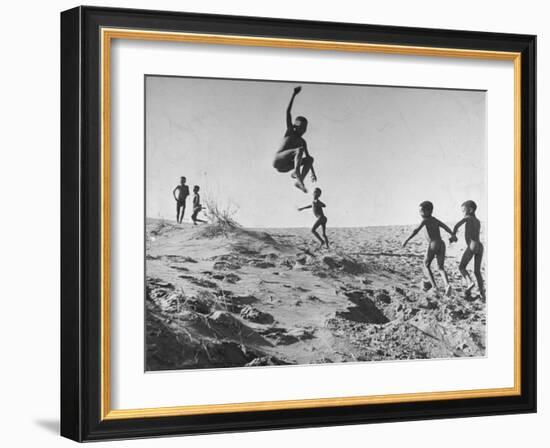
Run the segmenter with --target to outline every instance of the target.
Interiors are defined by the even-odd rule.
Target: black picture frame
[[[61,346],[61,435],[77,441],[150,437],[157,436],[306,427],[536,412],[536,147],[536,36],[526,35],[322,22],[93,7],[78,7],[61,13]],[[521,394],[513,396],[278,410],[105,420],[101,418],[101,263],[100,240],[101,234],[100,71],[100,31],[102,27],[256,36],[260,37],[371,43],[410,46],[515,52],[521,53],[521,357]]]

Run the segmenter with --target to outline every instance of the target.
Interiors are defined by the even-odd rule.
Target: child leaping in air
[[[323,210],[326,206],[319,198],[322,192],[320,188],[315,188],[313,195],[313,200],[312,204],[302,207],[298,208],[298,212],[312,207],[314,215],[317,219],[313,226],[311,230],[314,235],[320,243],[321,248],[325,243],[327,250],[329,247],[329,242],[326,233],[326,228],[327,218],[324,214]],[[324,241],[320,236],[317,231],[319,226],[321,225]]]
[[[193,213],[191,217],[192,220],[194,225],[197,225],[198,221],[203,223],[207,221],[205,221],[197,218],[198,214],[202,209],[203,211],[203,207],[200,202],[200,197],[199,192],[200,188],[197,184],[193,188],[194,197],[193,198]]]
[[[481,298],[485,298],[485,293],[481,271],[481,264],[484,248],[480,240],[480,233],[481,223],[475,214],[477,207],[476,203],[472,200],[468,200],[461,205],[464,218],[457,223],[454,227],[452,235],[449,240],[451,243],[457,241],[456,233],[461,226],[465,223],[465,239],[467,246],[463,254],[459,267],[459,269],[463,277],[468,283],[465,293],[469,294],[475,285],[475,284],[466,268],[473,257],[474,259],[474,273]]]
[[[297,116],[293,124],[291,114],[293,102],[297,94],[301,92],[301,87],[296,87],[294,91],[286,111],[286,130],[283,141],[280,148],[277,152],[272,166],[280,172],[287,172],[292,171],[292,178],[296,178],[295,186],[305,193],[308,193],[304,183],[305,176],[311,171],[311,181],[316,183],[317,179],[313,166],[314,159],[311,156],[308,151],[306,142],[302,137],[306,131],[308,122],[306,118],[302,116]]]
[[[414,229],[412,233],[403,243],[403,248],[424,226],[426,229],[426,238],[428,242],[427,250],[424,261],[424,269],[430,280],[431,287],[437,288],[431,268],[431,264],[435,256],[437,260],[438,269],[443,279],[445,286],[445,294],[450,297],[451,289],[447,274],[444,268],[444,264],[446,248],[445,244],[441,237],[440,228],[442,228],[453,236],[453,233],[449,227],[436,218],[432,216],[433,210],[433,204],[429,201],[425,201],[420,204],[420,213],[422,220],[418,227]]]

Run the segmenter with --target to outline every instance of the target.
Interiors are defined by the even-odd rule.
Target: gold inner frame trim
[[[521,53],[448,48],[408,46],[315,40],[271,38],[191,33],[148,31],[133,29],[101,28],[101,35],[101,233],[101,373],[101,403],[100,408],[102,420],[175,416],[278,410],[407,402],[512,396],[521,394],[521,172]],[[130,409],[111,409],[110,368],[110,156],[110,141],[110,51],[112,39],[120,39],[266,47],[391,54],[419,56],[449,57],[514,61],[514,268],[514,387],[503,388],[361,396],[253,402]]]

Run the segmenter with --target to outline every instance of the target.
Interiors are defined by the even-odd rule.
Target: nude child
[[[189,188],[186,184],[186,177],[181,176],[180,180],[180,184],[176,186],[173,192],[174,199],[176,200],[177,216],[177,223],[182,223],[184,215],[186,206],[186,201],[189,194]]]
[[[319,199],[322,193],[320,188],[315,188],[313,195],[313,199],[312,204],[302,207],[298,208],[298,212],[312,207],[314,215],[317,218],[311,230],[316,238],[320,243],[320,247],[326,246],[327,250],[329,247],[329,242],[328,238],[326,234],[326,228],[327,218],[324,213],[323,209],[327,206]],[[317,230],[320,226],[323,234],[323,238],[318,234]]]
[[[291,177],[295,179],[295,186],[306,194],[307,190],[304,184],[304,180],[307,174],[311,171],[311,181],[316,183],[317,179],[313,165],[314,160],[311,156],[308,151],[306,142],[302,136],[306,132],[308,123],[307,119],[302,116],[297,116],[293,124],[291,113],[292,106],[295,98],[301,91],[301,87],[296,87],[294,91],[286,111],[286,130],[283,141],[275,156],[272,166],[280,172],[288,172],[292,171]]]
[[[415,228],[411,234],[403,243],[403,247],[425,227],[426,231],[426,238],[428,242],[427,250],[424,260],[424,269],[430,281],[431,287],[437,288],[431,267],[434,256],[437,260],[437,266],[445,285],[445,294],[449,297],[452,291],[449,282],[447,274],[444,268],[444,264],[446,249],[445,244],[441,237],[440,228],[442,228],[450,234],[453,234],[450,228],[432,215],[434,206],[430,201],[424,201],[419,206],[419,211],[423,221]]]
[[[475,213],[477,209],[477,205],[473,200],[468,200],[461,205],[464,218],[459,221],[454,227],[452,235],[449,240],[451,243],[457,241],[456,233],[462,225],[465,225],[465,231],[464,235],[467,246],[463,254],[459,267],[460,272],[468,284],[466,289],[466,293],[470,293],[475,284],[466,268],[473,257],[474,259],[474,274],[476,279],[479,292],[481,297],[485,299],[485,292],[483,280],[481,273],[481,265],[484,249],[484,247],[480,240],[480,236],[481,224]]]

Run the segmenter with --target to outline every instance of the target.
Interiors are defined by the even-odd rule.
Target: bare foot
[[[305,193],[307,193],[307,190],[302,181],[298,179],[295,183],[295,186],[299,189]]]
[[[474,288],[475,284],[474,282],[473,282],[469,284],[465,290],[465,293],[469,294],[472,290]]]

